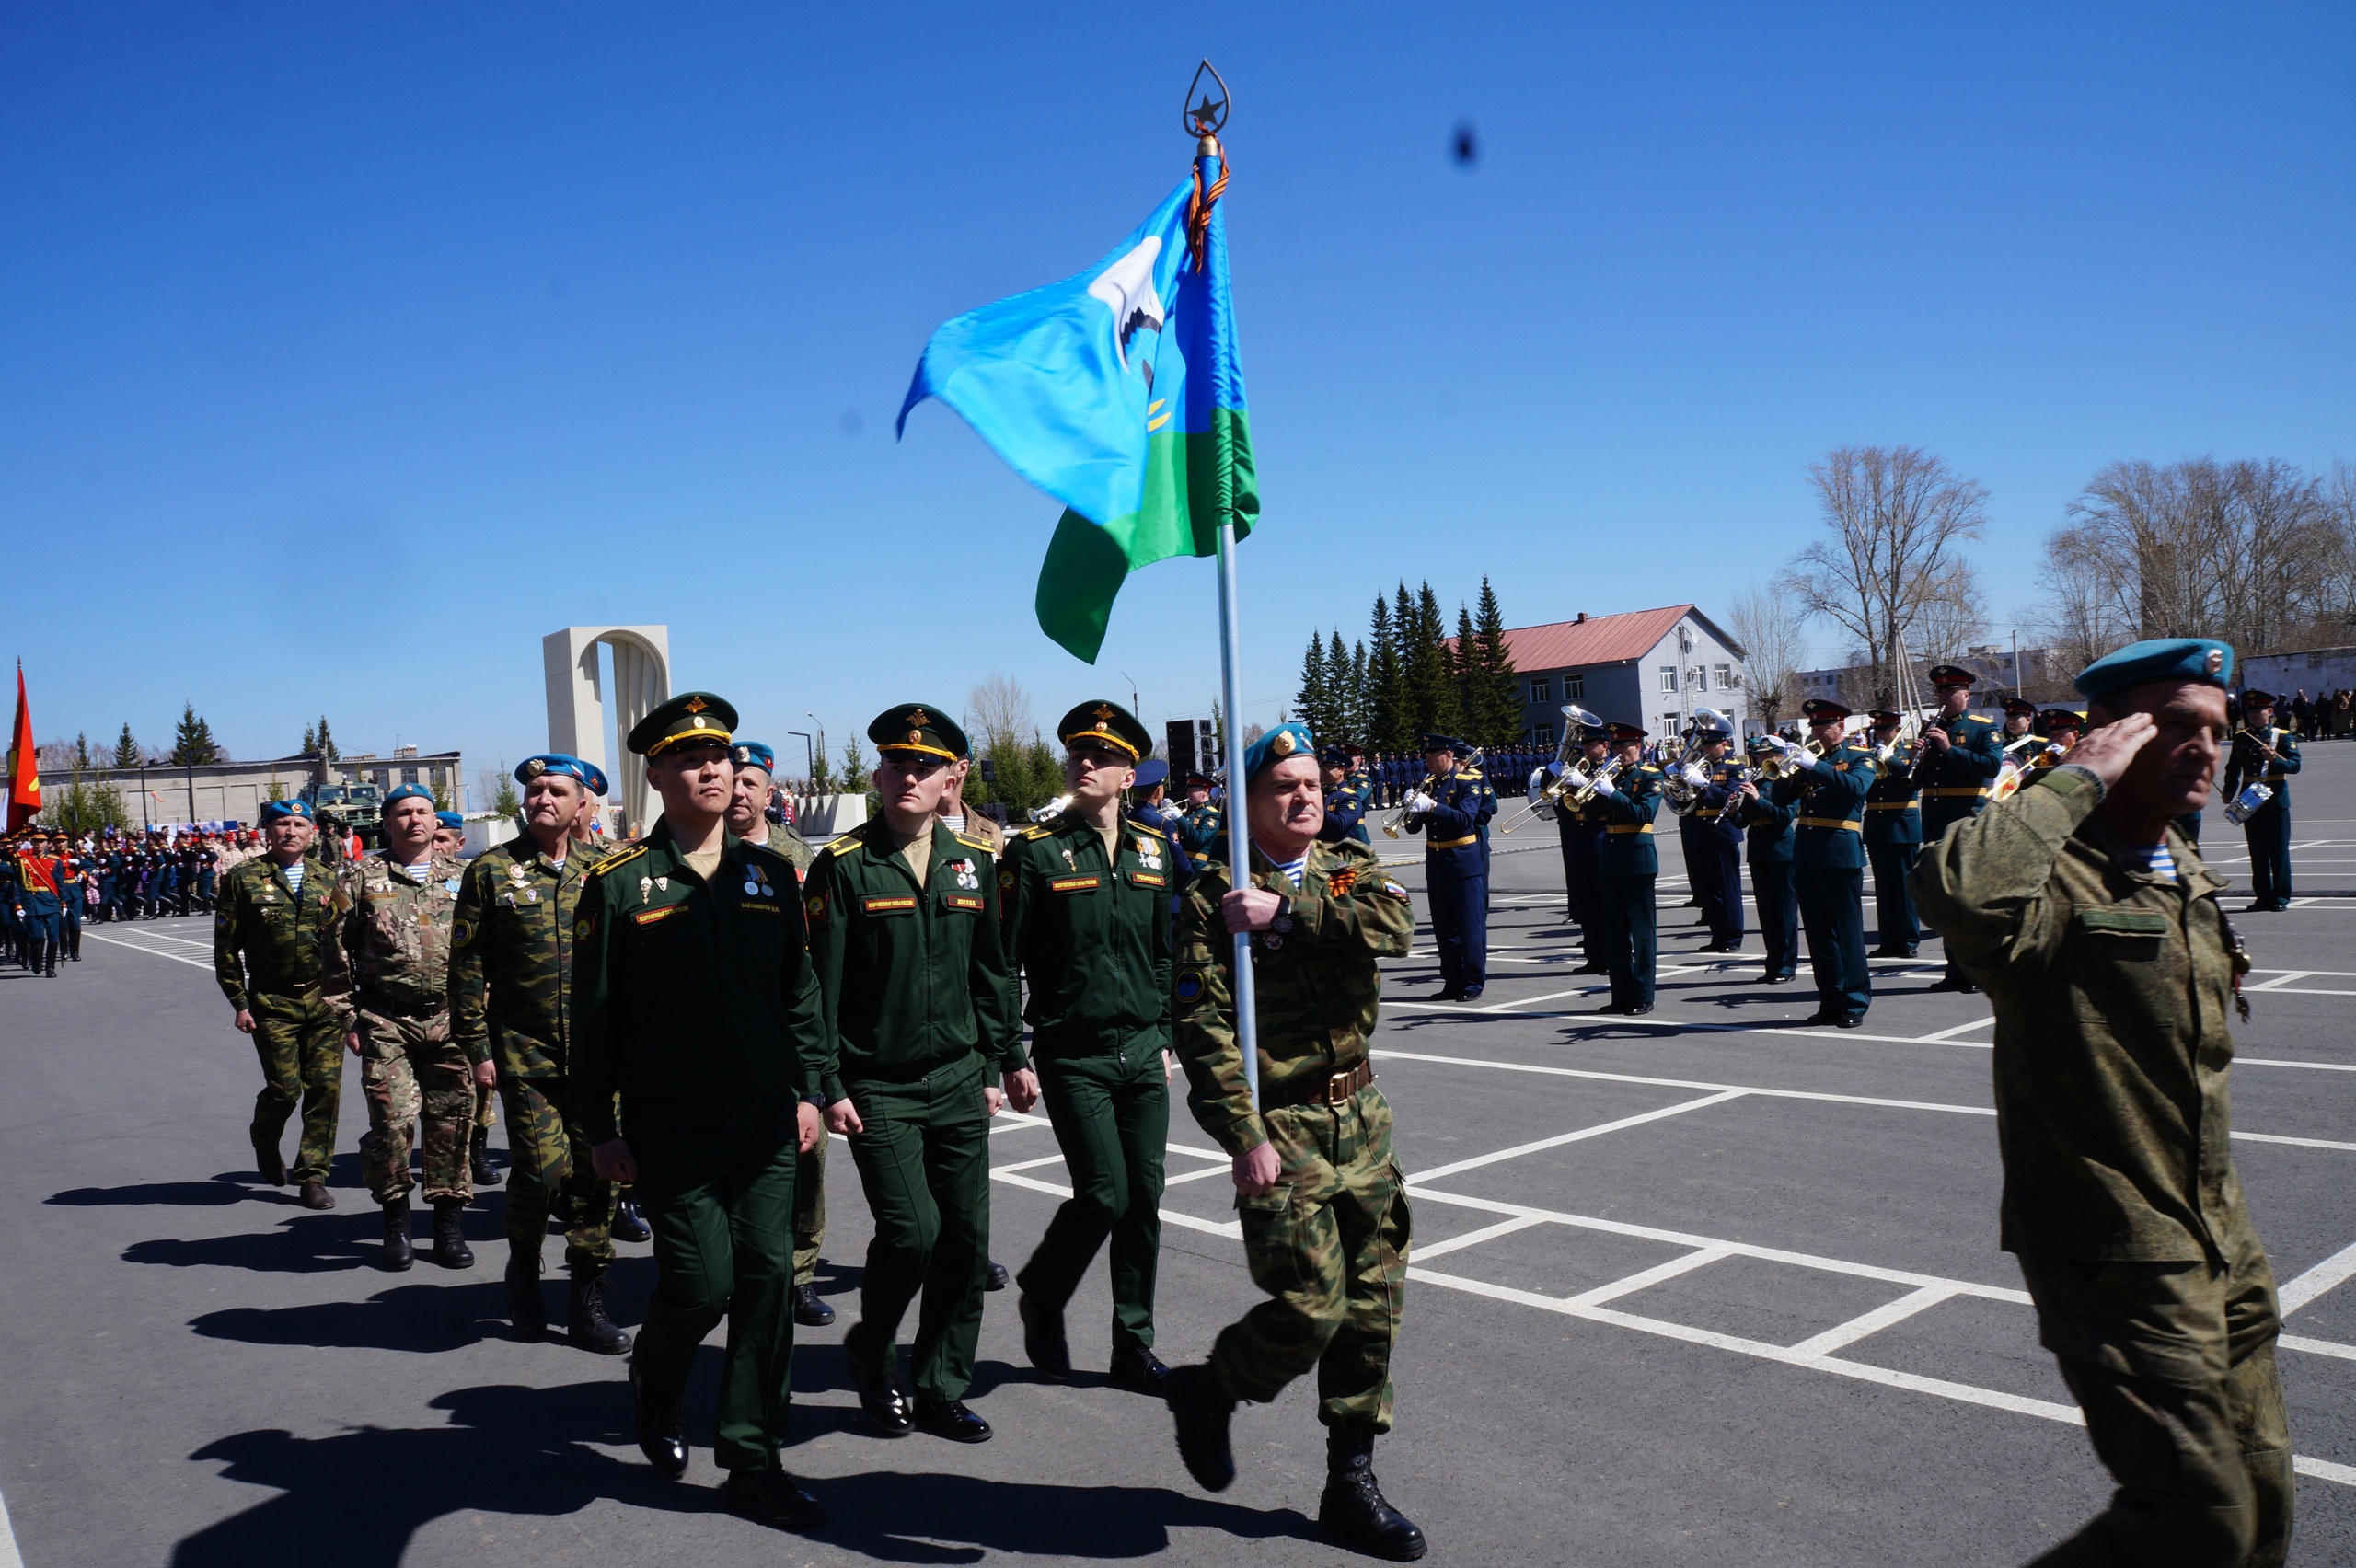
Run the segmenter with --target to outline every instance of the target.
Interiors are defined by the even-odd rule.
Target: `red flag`
[[[35,745],[27,700],[20,659],[17,665],[17,694],[16,716],[8,755],[8,795],[6,830],[12,835],[28,824],[42,808]]]

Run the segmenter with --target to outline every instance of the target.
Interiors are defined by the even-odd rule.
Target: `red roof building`
[[[1565,704],[1577,705],[1603,721],[1640,723],[1656,738],[1680,732],[1694,709],[1707,706],[1732,718],[1738,732],[1748,732],[1743,648],[1696,606],[1687,604],[1596,617],[1581,613],[1573,619],[1507,630],[1505,640],[1523,686],[1527,735],[1536,745],[1552,746],[1563,736]]]

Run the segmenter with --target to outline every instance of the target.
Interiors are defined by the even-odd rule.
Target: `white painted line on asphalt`
[[[1563,1146],[1721,1103],[1742,1097],[1746,1091],[1740,1089],[1725,1089],[1698,1099],[1514,1147],[1405,1176],[1405,1181],[1412,1189],[1418,1182],[1435,1180],[1532,1153]]]
[[[1238,1221],[1220,1222],[1202,1219],[1187,1214],[1164,1209],[1159,1216],[1164,1224],[1238,1239],[1242,1237],[1242,1226]],[[992,1170],[992,1179],[1012,1185],[1067,1199],[1073,1195],[1068,1186],[1041,1181],[1023,1174],[1006,1174],[998,1170]]]
[[[24,1568],[23,1560],[13,1532],[13,1527],[4,1497],[0,1497],[0,1568]]]
[[[1207,1166],[1173,1176],[1165,1176],[1164,1182],[1165,1189],[1171,1186],[1232,1174],[1229,1162],[1222,1160],[1219,1164]]]
[[[2234,1065],[2356,1072],[2356,1064],[2347,1064],[2295,1061],[2284,1059],[2253,1058],[2235,1056]]]
[[[2242,986],[2244,993],[2256,993],[2272,990],[2284,986],[2293,980],[2309,977],[2317,972],[2302,970],[2284,971],[2274,978],[2251,986]]]
[[[1059,1154],[990,1168],[993,1175],[1004,1172],[1012,1172],[1062,1163],[1063,1157]]]
[[[2356,1244],[2351,1244],[2278,1287],[2279,1310],[2286,1317],[2356,1274]]]
[[[1629,1296],[1732,1256],[1731,1248],[1710,1245],[1563,1299],[1566,1306],[1595,1307]]]
[[[1917,1038],[1919,1043],[1943,1043],[1973,1030],[1991,1024],[1994,1021],[1992,1015]]]
[[[2304,1456],[2293,1455],[2293,1469],[2295,1473],[2350,1486],[2356,1486],[2356,1468]]]
[[[2278,1144],[2347,1151],[2356,1151],[2356,1143],[2309,1138],[2287,1136],[2234,1131],[2231,1136],[2235,1140]]]
[[[1410,1260],[1426,1260],[1480,1244],[1497,1238],[1546,1223],[1533,1216],[1518,1216],[1495,1223],[1459,1236],[1431,1242],[1412,1242],[1409,1254]]]
[[[2356,1346],[2327,1341],[2283,1334],[2278,1336],[2278,1344],[2282,1347],[2339,1359],[2356,1360]]]
[[[1824,1355],[1859,1341],[1953,1297],[1954,1292],[1944,1286],[1923,1286],[1790,1347],[1796,1355],[1806,1356]]]
[[[84,935],[92,940],[180,963],[209,971],[214,966],[210,963],[137,943],[102,935],[85,928]],[[0,1568],[7,1568],[5,1559],[0,1559]]]

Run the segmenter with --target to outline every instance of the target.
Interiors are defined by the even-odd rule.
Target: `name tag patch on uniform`
[[[976,896],[962,894],[948,894],[945,899],[945,905],[952,910],[980,911],[986,907],[984,900]]]
[[[1165,886],[1165,878],[1159,873],[1141,870],[1132,872],[1132,880],[1135,885],[1160,888]]]
[[[1049,885],[1053,892],[1063,894],[1094,891],[1101,885],[1101,875],[1091,874],[1070,876],[1051,879]]]
[[[739,913],[761,913],[774,915],[781,915],[781,909],[776,903],[745,902],[737,905]]]
[[[674,905],[659,908],[644,910],[634,914],[633,918],[638,925],[645,926],[656,923],[680,912],[685,908],[686,905]]]
[[[911,912],[916,909],[918,903],[916,897],[906,895],[866,895],[860,899],[861,913],[872,915]]]

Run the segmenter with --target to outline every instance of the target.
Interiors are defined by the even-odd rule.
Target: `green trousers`
[[[555,1196],[561,1192],[567,1215],[565,1261],[571,1269],[603,1268],[615,1256],[611,1234],[617,1187],[596,1177],[583,1134],[564,1118],[565,1081],[560,1078],[518,1078],[501,1074],[498,1091],[505,1102],[511,1170],[505,1201],[505,1233],[512,1246],[538,1257]]]
[[[1266,1403],[1311,1366],[1318,1371],[1321,1421],[1329,1426],[1357,1425],[1388,1432],[1393,1423],[1390,1362],[1402,1311],[1410,1216],[1403,1182],[1391,1151],[1391,1108],[1371,1084],[1342,1106],[1280,1106],[1264,1117],[1284,1169],[1277,1188],[1263,1197],[1237,1197],[1251,1277],[1270,1297],[1218,1334],[1210,1361],[1230,1397]]]
[[[1069,1300],[1096,1253],[1109,1237],[1114,1348],[1149,1347],[1154,1343],[1153,1306],[1160,1237],[1159,1201],[1163,1189],[1170,1104],[1161,1050],[1152,1038],[1143,1037],[1130,1048],[1098,1056],[1046,1060],[1038,1065],[1044,1101],[1071,1180],[1072,1196],[1059,1206],[1017,1283],[1024,1295],[1058,1310]]]
[[[299,1103],[303,1124],[297,1155],[289,1173],[294,1182],[327,1180],[337,1134],[345,1034],[316,991],[306,997],[258,993],[248,997],[255,1026],[253,1037],[265,1082],[256,1100],[249,1132],[256,1148],[277,1147],[290,1118]]]
[[[2119,1484],[2108,1509],[2038,1563],[2156,1568],[2279,1568],[2287,1556],[2292,1514],[2292,1453],[2274,1350],[2281,1325],[2270,1264],[2245,1224],[2226,1239],[2227,1264],[2114,1262],[2020,1254],[2018,1261],[2038,1315],[2040,1333],[2082,1408],[2095,1450]]]
[[[698,1348],[724,1317],[729,1328],[713,1434],[715,1462],[725,1470],[766,1468],[782,1448],[789,1424],[793,1326],[791,1300],[796,1139],[794,1114],[791,1104],[770,1129],[733,1147],[712,1139],[638,1135],[630,1144],[641,1168],[636,1188],[652,1231],[657,1281],[636,1340],[633,1364],[644,1387],[653,1394],[675,1398],[685,1389]]]
[[[825,1171],[831,1135],[822,1135],[810,1151],[798,1157],[794,1228],[793,1282],[797,1287],[813,1284],[826,1229]]]
[[[845,1353],[870,1367],[893,1372],[898,1327],[911,1300],[922,1292],[912,1356],[913,1388],[920,1400],[947,1401],[962,1398],[970,1384],[981,1322],[988,1225],[988,1139],[980,1055],[976,1054],[915,1083],[853,1082],[848,1090],[864,1129],[849,1139],[873,1221],[861,1292],[861,1319],[846,1333]]]

